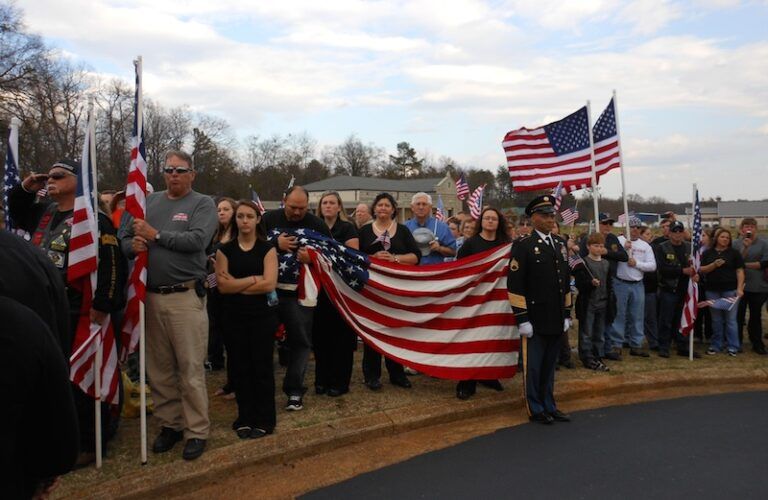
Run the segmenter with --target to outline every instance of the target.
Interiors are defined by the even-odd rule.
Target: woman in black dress
[[[397,204],[394,198],[388,193],[381,193],[375,197],[372,207],[374,218],[373,222],[359,229],[360,250],[375,258],[401,264],[416,265],[419,261],[420,251],[416,242],[408,228],[396,222]],[[381,354],[365,343],[363,359],[363,372],[366,386],[372,390],[381,390]],[[385,363],[389,374],[390,382],[394,385],[405,388],[410,388],[411,384],[405,375],[403,365],[385,357]]]
[[[211,286],[211,280],[208,280],[209,286],[208,290],[207,309],[209,320],[208,360],[211,371],[222,370],[225,366],[224,354],[227,341],[225,332],[222,328],[221,322],[222,310],[220,294],[216,286]],[[207,252],[209,256],[209,272],[214,273],[215,256],[220,247],[234,238],[237,232],[234,215],[238,204],[234,199],[227,197],[222,197],[217,202],[218,229]],[[223,396],[227,399],[234,399],[231,371],[227,365],[227,379],[226,384],[215,392],[215,396]]]
[[[228,354],[233,376],[233,383],[239,413],[232,427],[241,439],[259,438],[272,433],[276,423],[275,398],[275,385],[273,369],[273,355],[274,335],[278,325],[277,311],[267,303],[267,294],[275,290],[278,272],[278,262],[276,250],[266,239],[266,234],[257,205],[251,201],[244,200],[239,202],[236,214],[237,236],[218,250],[216,256],[216,271],[223,309],[222,319],[228,334]]]
[[[315,394],[326,394],[332,397],[338,397],[348,392],[352,372],[354,351],[356,347],[357,339],[356,335],[340,315],[325,293],[318,295],[318,302],[314,312],[312,342],[315,355]],[[349,248],[359,249],[359,242],[357,230],[353,224],[348,221],[340,196],[335,192],[327,192],[322,195],[318,203],[317,215],[324,220],[335,240]]]
[[[507,225],[506,220],[502,213],[495,208],[487,207],[481,212],[479,223],[475,224],[475,234],[466,240],[458,251],[457,259],[483,252],[501,245],[511,243],[506,231]],[[456,387],[456,394],[459,399],[466,400],[476,393],[477,380],[464,380],[459,382]],[[498,391],[504,390],[499,380],[480,380],[481,385],[492,388]]]

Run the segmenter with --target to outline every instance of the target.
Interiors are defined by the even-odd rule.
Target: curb
[[[436,404],[427,408],[414,406],[377,412],[369,415],[349,417],[269,436],[255,442],[250,440],[210,450],[194,462],[176,461],[133,473],[71,493],[73,497],[106,498],[141,498],[161,496],[163,492],[178,493],[181,489],[188,491],[196,485],[208,483],[240,469],[262,463],[280,463],[318,454],[370,439],[455,421],[463,420],[499,412],[523,411],[523,401],[517,391],[505,391],[492,398]],[[726,388],[761,385],[768,389],[768,369],[735,369],[726,376],[714,371],[697,370],[694,376],[690,372],[678,370],[627,374],[583,380],[570,380],[559,382],[556,395],[559,402],[567,402],[639,393],[650,390],[696,388]]]

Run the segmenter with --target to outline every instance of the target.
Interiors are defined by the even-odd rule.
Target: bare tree
[[[344,142],[334,147],[327,147],[324,151],[322,157],[322,162],[333,169],[335,175],[370,176],[381,163],[384,156],[384,150],[371,143],[365,144],[352,133]]]

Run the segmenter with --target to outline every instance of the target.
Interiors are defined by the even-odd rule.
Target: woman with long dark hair
[[[415,265],[419,262],[420,250],[410,230],[405,226],[396,222],[397,204],[393,196],[388,193],[381,193],[376,196],[372,205],[375,220],[359,229],[360,251],[379,259],[400,264]],[[366,343],[364,347],[363,364],[363,372],[366,386],[372,390],[380,390],[382,386],[381,381],[381,354]],[[389,375],[391,384],[405,388],[410,388],[411,384],[405,375],[403,365],[385,357],[385,362]]]
[[[213,286],[214,280],[208,280],[209,287],[208,292],[207,308],[209,319],[208,362],[211,371],[217,371],[225,368],[225,358],[226,334],[221,327],[221,304],[220,295],[217,288]],[[237,231],[234,215],[238,204],[234,199],[227,197],[221,197],[217,203],[218,227],[207,253],[210,261],[209,269],[210,273],[214,273],[215,256],[218,249],[224,244],[236,237]],[[223,396],[227,399],[234,399],[234,394],[231,388],[231,371],[227,369],[227,380],[224,386],[214,393],[218,396]]]
[[[318,302],[314,312],[312,342],[315,355],[315,394],[326,394],[332,397],[338,397],[348,392],[352,372],[354,351],[357,343],[357,337],[332,304],[324,292],[318,295]],[[359,250],[359,242],[357,230],[354,225],[348,221],[341,198],[337,192],[325,192],[318,202],[317,215],[324,220],[335,240],[349,248]]]
[[[504,244],[511,243],[506,231],[507,223],[505,217],[498,209],[487,207],[482,210],[479,219],[475,224],[474,235],[465,240],[458,252],[457,259],[463,258],[486,251]],[[459,399],[466,400],[476,393],[477,380],[461,380],[456,387],[456,394]],[[480,384],[498,391],[504,390],[499,380],[479,380]]]
[[[728,299],[737,300],[743,296],[745,283],[745,266],[742,254],[733,248],[730,230],[720,227],[715,233],[709,248],[702,254],[700,272],[705,275],[707,285],[705,293],[706,300]],[[718,307],[710,307],[712,326],[712,334],[710,346],[706,354],[713,355],[721,352],[725,344],[729,355],[736,356],[740,347],[737,328],[737,315],[738,307],[732,306],[728,309],[722,309]]]
[[[276,248],[266,241],[266,233],[257,204],[248,200],[242,200],[236,209],[237,236],[219,249],[216,255],[216,272],[222,301],[223,325],[228,333],[228,352],[238,409],[238,415],[232,426],[240,439],[259,438],[272,433],[276,424],[275,395],[275,384],[273,368],[274,335],[279,323],[276,309],[268,304],[267,294],[274,291],[277,283],[278,263]]]

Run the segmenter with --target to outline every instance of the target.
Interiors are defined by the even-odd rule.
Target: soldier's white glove
[[[520,336],[529,338],[532,337],[533,333],[533,327],[531,323],[529,322],[524,322],[518,326],[518,328]]]
[[[571,320],[567,318],[565,319],[564,320],[563,331],[566,332],[568,331],[571,325]]]

